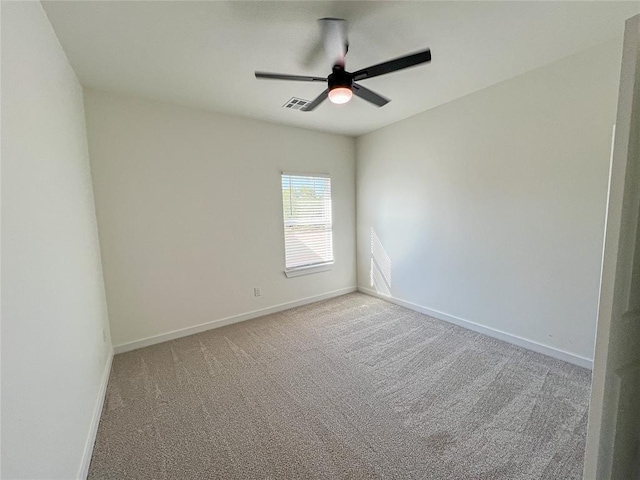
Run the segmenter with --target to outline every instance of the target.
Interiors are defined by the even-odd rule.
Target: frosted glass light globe
[[[352,97],[352,93],[351,89],[344,87],[338,87],[329,91],[328,96],[330,101],[335,104],[343,104],[348,102]]]

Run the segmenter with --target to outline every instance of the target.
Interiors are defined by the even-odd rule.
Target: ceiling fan
[[[390,100],[360,85],[356,82],[432,61],[430,49],[426,49],[409,55],[371,66],[354,72],[345,71],[345,56],[348,50],[348,42],[346,32],[346,21],[342,19],[330,18],[319,19],[321,26],[325,52],[333,64],[332,71],[326,78],[320,77],[295,75],[261,72],[255,71],[255,77],[259,79],[270,79],[315,82],[327,82],[327,88],[311,102],[299,110],[306,111],[312,111],[327,98],[335,104],[342,104],[347,102],[355,95],[379,107],[386,105]]]

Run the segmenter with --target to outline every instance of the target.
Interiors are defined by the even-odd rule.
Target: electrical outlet
[[[106,330],[103,327],[102,332],[102,336],[103,342],[104,344],[107,340]]]
[[[261,296],[261,288],[257,287],[255,287],[254,290],[254,296],[257,297]]]

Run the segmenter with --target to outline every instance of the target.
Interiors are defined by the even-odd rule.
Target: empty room
[[[456,479],[640,480],[640,2],[439,1],[26,1],[0,2],[1,32],[1,478],[6,479]]]

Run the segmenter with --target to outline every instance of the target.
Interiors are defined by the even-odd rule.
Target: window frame
[[[280,193],[283,194],[283,176],[296,177],[301,177],[324,178],[329,179],[330,195],[330,207],[331,211],[330,220],[331,246],[331,260],[312,264],[287,268],[286,229],[287,228],[284,209],[284,199],[282,199],[281,209],[282,217],[283,238],[284,248],[284,274],[289,278],[316,273],[327,271],[331,270],[335,262],[333,230],[333,183],[331,175],[327,173],[313,172],[285,171],[280,171]]]

